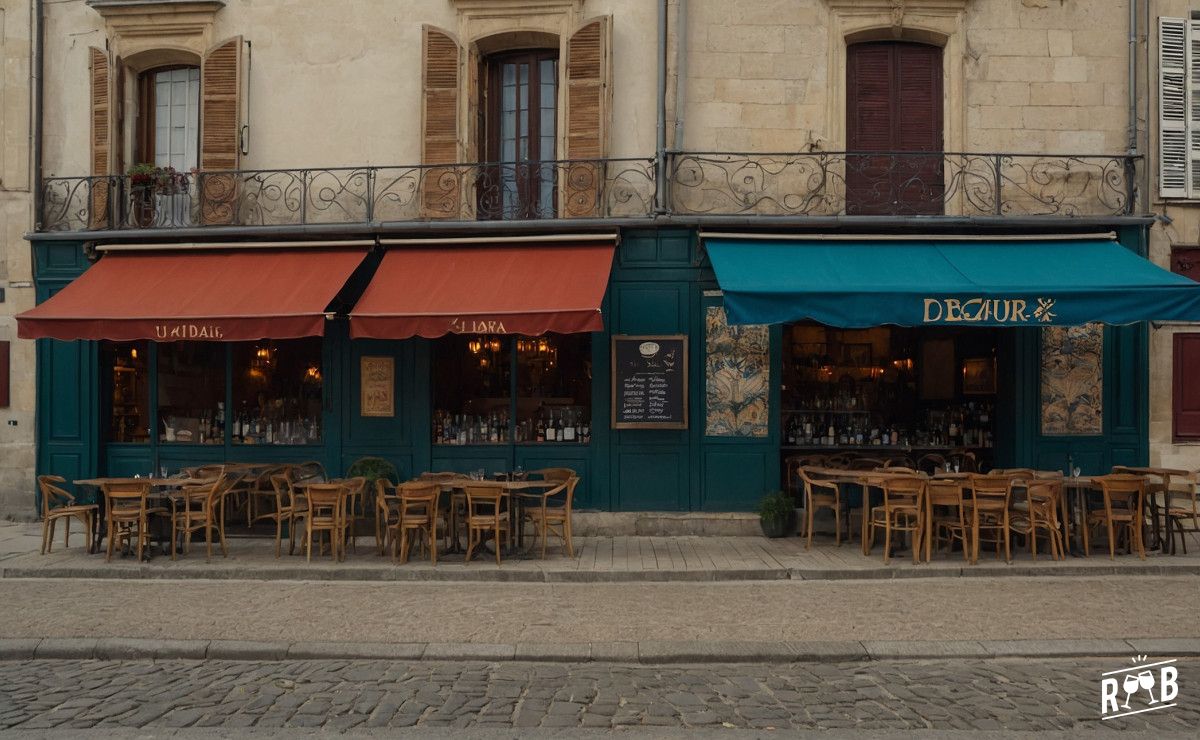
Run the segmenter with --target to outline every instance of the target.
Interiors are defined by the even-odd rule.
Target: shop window
[[[915,464],[924,453],[946,453],[964,448],[972,449],[980,463],[988,458],[994,442],[996,387],[996,334],[989,330],[904,329],[896,327],[844,330],[807,322],[786,326],[784,332],[782,415],[784,450],[838,448],[863,450],[882,459],[892,454],[908,455]]]
[[[238,343],[233,346],[233,407],[230,421],[233,444],[318,444],[321,440],[322,399],[321,338]]]
[[[485,160],[491,164],[483,171],[477,187],[478,211],[481,218],[492,219],[554,218],[556,207],[556,172],[555,168],[558,58],[555,50],[526,50],[487,57],[485,64],[485,105],[484,144]]]
[[[552,334],[534,338],[520,338],[516,339],[517,359],[517,423],[514,436],[517,442],[585,442],[590,440],[591,362],[591,334],[558,335]]]
[[[1200,333],[1187,332],[1175,334],[1173,340],[1173,431],[1175,440],[1190,441],[1200,440]]]
[[[591,336],[587,334],[560,335],[550,334],[537,337],[515,337],[452,335],[434,343],[434,420],[433,439],[435,444],[493,444],[550,442],[583,443],[590,441],[591,407]]]
[[[846,213],[860,215],[940,215],[943,211],[943,128],[942,51],[940,47],[910,42],[886,41],[852,44],[847,51],[847,149],[853,153],[881,152],[872,156],[848,156],[846,162]],[[934,152],[925,157],[919,152]]]
[[[127,343],[103,343],[101,351],[101,366],[106,374],[109,390],[107,397],[109,412],[108,441],[118,443],[145,443],[149,441],[150,425],[149,373],[148,364],[148,344],[143,341]]]
[[[199,342],[180,342],[158,344],[158,387],[159,441],[167,443],[222,444],[225,419],[226,355],[224,344]]]
[[[434,342],[434,422],[433,439],[436,444],[481,444],[506,443],[510,441],[510,433],[512,358],[510,337],[452,335]]]

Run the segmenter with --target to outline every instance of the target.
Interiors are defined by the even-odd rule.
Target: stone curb
[[[87,660],[227,660],[273,662],[287,660],[353,660],[519,662],[587,662],[661,664],[700,663],[818,663],[936,659],[1077,658],[1128,657],[1139,653],[1168,657],[1200,657],[1200,638],[1169,638],[922,641],[813,641],[809,642],[687,641],[600,642],[567,644],[539,643],[405,643],[327,642],[289,643],[273,641],[210,640],[173,640],[122,638],[60,638],[20,639],[0,638],[0,662],[42,659]]]
[[[790,568],[628,571],[509,570],[481,567],[460,569],[434,568],[417,569],[374,567],[311,568],[292,566],[249,568],[215,565],[203,568],[122,564],[103,568],[52,566],[11,566],[0,568],[0,578],[15,579],[29,578],[40,579],[200,580],[398,582],[614,583],[711,582],[795,580],[801,581],[918,579],[922,578],[1101,577],[1191,576],[1200,574],[1200,563],[1180,562],[1169,564],[1136,563],[1118,566],[1058,564],[1043,566],[1016,564],[1003,567],[979,567],[940,563],[900,569],[883,566],[857,569],[824,569]]]

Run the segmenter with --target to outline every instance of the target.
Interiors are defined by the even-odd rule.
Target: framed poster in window
[[[395,377],[394,358],[385,356],[361,356],[360,361],[360,414],[364,417],[395,417],[395,399],[394,395]]]
[[[996,393],[996,365],[995,358],[965,358],[963,366],[963,393],[967,395],[987,395]]]

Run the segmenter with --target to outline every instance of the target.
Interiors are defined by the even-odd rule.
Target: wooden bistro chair
[[[305,518],[305,545],[307,560],[311,560],[314,533],[328,532],[332,557],[339,561],[344,560],[345,548],[345,531],[346,525],[345,510],[349,487],[343,483],[320,483],[306,485],[307,511]]]
[[[261,520],[275,521],[279,530],[279,522],[278,507],[281,502],[279,495],[274,486],[273,477],[290,471],[291,466],[283,465],[266,468],[251,478],[247,488],[247,499],[246,503],[247,523],[248,529]],[[267,510],[265,505],[272,505],[277,508],[271,510]]]
[[[62,519],[64,523],[64,547],[69,547],[70,522],[73,517],[77,519],[83,524],[83,531],[89,552],[91,552],[91,536],[94,518],[98,515],[98,506],[94,504],[76,504],[74,496],[59,485],[66,482],[64,477],[53,475],[43,475],[36,477],[41,494],[41,504],[43,521],[41,555],[51,551],[56,521]]]
[[[559,537],[567,551],[568,557],[574,558],[573,550],[571,522],[574,490],[581,479],[577,476],[572,476],[552,489],[539,494],[523,494],[526,499],[532,500],[524,506],[523,520],[533,524],[535,535],[541,541],[541,557],[545,559],[548,535],[552,533]],[[552,500],[561,495],[561,502]]]
[[[982,539],[982,531],[991,533],[987,541],[995,544],[998,555],[1003,541],[1005,561],[1011,563],[1011,545],[1010,508],[1014,478],[1006,474],[999,475],[977,475],[971,479],[971,501],[969,505],[971,516],[972,563],[977,563]]]
[[[951,548],[956,540],[961,543],[964,559],[969,562],[971,557],[970,536],[964,504],[962,482],[954,480],[930,480],[927,485],[926,498],[925,558],[927,562],[931,560],[933,547],[939,543],[944,532],[947,543]]]
[[[176,499],[179,506],[172,514],[171,541],[172,560],[176,558],[176,543],[178,535],[182,534],[184,538],[184,553],[190,552],[190,544],[193,533],[203,531],[205,536],[206,552],[206,561],[211,561],[213,533],[216,533],[223,557],[228,557],[224,531],[223,501],[225,496],[231,493],[238,480],[238,475],[226,472],[222,474],[211,484],[182,487]]]
[[[1115,558],[1117,534],[1121,532],[1126,535],[1130,550],[1136,547],[1139,557],[1146,559],[1142,534],[1146,479],[1139,475],[1123,474],[1111,474],[1094,478],[1095,482],[1100,486],[1105,508],[1089,512],[1083,530],[1084,551],[1090,554],[1090,530],[1106,527],[1111,560]]]
[[[1010,516],[1010,523],[1012,530],[1028,537],[1032,559],[1037,560],[1037,540],[1039,532],[1044,533],[1050,547],[1051,557],[1056,560],[1065,558],[1062,533],[1057,513],[1063,497],[1063,482],[1060,475],[1058,478],[1038,478],[1019,481],[1015,484],[1025,490],[1025,497],[1013,501]]]
[[[928,482],[924,477],[905,476],[885,479],[882,484],[883,496],[883,504],[872,508],[870,512],[869,533],[869,541],[874,542],[876,528],[883,528],[885,535],[883,560],[886,565],[890,562],[891,539],[893,532],[906,532],[910,534],[913,563],[919,563],[925,519],[925,498]]]
[[[816,508],[826,508],[833,510],[835,521],[835,544],[840,547],[842,531],[842,504],[839,485],[835,482],[811,478],[806,469],[802,466],[798,471],[798,476],[804,487],[805,505],[805,515],[806,551],[811,549],[814,524],[814,516]],[[850,518],[847,516],[847,526]]]
[[[574,470],[567,468],[545,468],[531,471],[530,475],[540,476],[542,480],[556,482],[564,482],[577,475]]]
[[[1184,554],[1187,554],[1187,541],[1190,535],[1200,534],[1200,482],[1200,473],[1191,473],[1184,476],[1172,477],[1170,487],[1166,493],[1165,510],[1167,545],[1170,554],[1175,554],[1175,537],[1178,536]]]
[[[149,519],[152,513],[166,513],[158,509],[151,510],[148,506],[149,481],[131,481],[129,482],[110,482],[102,486],[105,497],[106,519],[108,538],[106,562],[110,561],[119,540],[132,547],[136,541],[136,555],[140,563],[144,549],[150,540]]]
[[[367,485],[367,479],[361,476],[344,479],[342,483],[346,489],[346,500],[343,512],[344,521],[343,534],[349,541],[350,546],[357,554],[357,525]]]
[[[311,483],[315,482],[322,483],[329,481],[323,464],[317,461],[307,461],[291,466],[292,470],[293,480],[297,483]]]
[[[399,520],[400,500],[397,491],[397,486],[385,478],[378,478],[375,482],[375,535],[377,554],[381,556],[385,554],[395,528]]]
[[[283,472],[271,476],[270,480],[274,496],[274,507],[272,513],[259,515],[256,519],[269,518],[276,522],[276,559],[281,556],[282,527],[286,524],[289,532],[289,555],[294,554],[297,526],[306,513],[306,503],[296,492],[290,469],[285,468]]]
[[[411,532],[414,540],[419,539],[422,552],[427,546],[430,552],[431,564],[435,566],[437,562],[440,485],[435,483],[410,482],[397,486],[396,491],[399,501],[398,517],[395,525],[396,533],[392,536],[393,559],[403,563],[407,562],[412,543],[409,538]]]
[[[466,499],[466,520],[468,543],[464,562],[469,563],[476,547],[481,546],[486,533],[490,532],[494,534],[495,555],[497,565],[501,564],[501,552],[505,538],[511,542],[511,531],[507,497],[499,487],[474,486],[469,484],[464,486]]]

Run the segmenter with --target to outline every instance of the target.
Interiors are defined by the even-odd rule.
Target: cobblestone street
[[[275,663],[222,661],[186,662],[25,661],[0,664],[0,728],[62,731],[78,728],[320,728],[330,730],[407,727],[434,728],[618,728],[622,727],[889,730],[1057,730],[1091,732],[1107,729],[1153,731],[1156,735],[1193,733],[1200,719],[1195,693],[1200,685],[1200,661],[1180,661],[1179,707],[1101,723],[1099,716],[1099,676],[1114,667],[1114,661],[1082,660],[961,660],[735,666],[731,665],[657,667],[603,664],[300,661]]]

